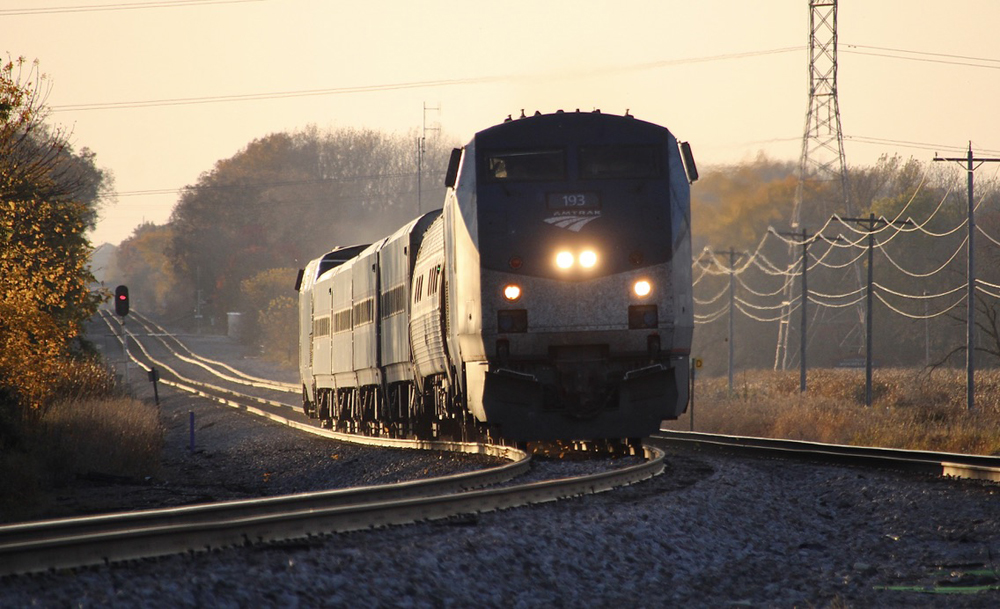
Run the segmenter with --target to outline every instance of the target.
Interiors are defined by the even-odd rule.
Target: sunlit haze
[[[119,198],[105,208],[91,241],[120,243],[142,222],[167,222],[180,190],[258,137],[315,125],[320,128],[361,127],[417,135],[425,124],[461,142],[511,114],[597,108],[662,124],[691,144],[700,165],[741,162],[762,152],[777,160],[798,160],[808,100],[809,1],[803,0],[755,2],[658,0],[645,2],[551,1],[472,2],[468,1],[175,0],[98,3],[93,0],[5,0],[0,3],[3,36],[0,51],[38,61],[50,80],[51,122],[71,128],[74,147],[94,150],[98,166],[113,171]],[[1000,123],[991,111],[1000,95],[1000,55],[995,46],[1000,7],[998,1],[841,0],[839,10],[839,98],[847,160],[850,165],[873,164],[882,153],[930,161],[935,152],[954,154],[972,145],[977,152],[1000,156]]]

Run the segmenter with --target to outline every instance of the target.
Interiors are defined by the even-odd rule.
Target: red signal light
[[[128,314],[130,306],[128,288],[124,285],[118,285],[115,291],[115,310],[116,314],[123,317]]]

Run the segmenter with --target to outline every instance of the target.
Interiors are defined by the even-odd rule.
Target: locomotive
[[[304,411],[329,427],[349,433],[430,439],[490,439],[518,443],[558,441],[635,440],[657,431],[662,420],[678,418],[687,408],[689,359],[693,330],[690,227],[690,186],[698,177],[689,145],[678,142],[666,128],[625,115],[562,111],[510,119],[477,133],[464,148],[453,150],[445,180],[444,208],[424,214],[376,243],[336,248],[302,268],[296,283],[299,301],[299,357]]]

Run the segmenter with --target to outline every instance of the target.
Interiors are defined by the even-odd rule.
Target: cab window
[[[558,149],[543,149],[541,150],[524,150],[487,153],[484,157],[486,178],[490,181],[560,181],[565,179],[566,175],[565,151]]]
[[[622,146],[607,146],[585,147],[580,148],[580,178],[585,179],[642,179],[655,178],[661,176],[658,147],[649,145],[624,145]]]

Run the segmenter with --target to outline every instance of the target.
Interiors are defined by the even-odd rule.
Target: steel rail
[[[181,374],[165,363],[153,357],[135,335],[130,336],[148,360],[175,376],[179,380],[161,379],[160,383],[216,402],[305,432],[340,441],[377,447],[434,450],[475,454],[486,454],[510,459],[521,458],[514,455],[522,451],[501,445],[438,440],[423,440],[404,438],[393,438],[344,433],[331,430],[294,420],[273,412],[248,405],[243,401],[249,401],[270,406],[289,408],[297,412],[301,409],[292,405],[238,392],[228,388],[193,380]],[[141,366],[148,367],[136,357],[134,352],[130,352],[130,357]]]
[[[166,363],[152,356],[146,346],[138,339],[138,335],[129,333],[129,336],[150,363],[158,367],[162,371],[168,372],[175,377],[177,381],[162,378],[158,381],[165,385],[173,387],[232,406],[236,404],[209,392],[215,392],[251,401],[270,406],[288,408],[297,411],[302,407],[247,394],[225,387],[192,379],[182,374]],[[140,361],[134,352],[129,351],[129,358],[149,373],[152,366]],[[240,383],[203,365],[198,364],[210,374],[219,378]],[[249,409],[252,413],[267,416],[264,412],[254,409]],[[112,322],[106,317],[101,317],[110,328]],[[179,355],[164,342],[163,345],[175,355]],[[242,382],[241,384],[262,387],[250,383]],[[240,405],[241,409],[248,410],[244,405]],[[281,417],[273,420],[285,421]]]
[[[707,450],[747,453],[763,456],[804,459],[819,462],[903,470],[940,476],[1000,481],[1000,457],[873,447],[864,447],[789,440],[677,431],[662,430],[649,439],[659,444],[692,447]]]
[[[234,383],[298,395],[301,389],[298,385],[277,382],[247,374],[234,368],[226,363],[196,354],[173,334],[169,332],[148,318],[138,313],[134,313],[136,321],[145,327],[148,336],[156,339],[169,351],[181,361],[203,368],[214,376]],[[169,337],[178,345],[192,355],[191,357],[185,356],[168,344],[164,337]],[[228,370],[237,376],[231,376],[218,371],[211,366]],[[150,332],[150,328],[157,329],[159,333]],[[133,334],[133,339],[137,340]]]
[[[398,525],[516,507],[609,490],[653,477],[663,471],[664,452],[654,447],[645,447],[646,462],[628,467],[586,475],[505,487],[388,500],[379,493],[399,492],[389,486],[305,494],[127,514],[65,519],[0,527],[0,574],[18,574],[104,564],[188,552],[196,552],[243,545],[284,541],[391,525]],[[359,493],[354,499],[343,500],[352,493]]]

